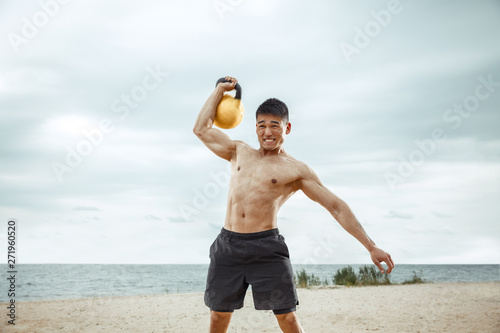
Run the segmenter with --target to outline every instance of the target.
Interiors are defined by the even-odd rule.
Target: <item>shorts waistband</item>
[[[239,233],[227,230],[227,229],[222,228],[221,233],[221,234],[226,236],[230,238],[243,239],[251,240],[252,239],[258,239],[273,236],[279,235],[279,231],[278,228],[252,233]]]

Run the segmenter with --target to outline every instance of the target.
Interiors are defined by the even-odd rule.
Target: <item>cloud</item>
[[[74,209],[72,210],[81,211],[100,211],[102,210],[96,207],[88,206],[77,206],[72,208]]]
[[[386,216],[386,217],[390,218],[405,219],[413,219],[415,216],[412,214],[402,212],[393,210],[390,210]]]
[[[131,242],[148,242],[155,262],[206,262],[206,249],[224,223],[227,187],[222,186],[208,205],[188,218],[180,214],[180,207],[192,207],[197,194],[214,181],[213,175],[225,171],[228,163],[214,156],[192,133],[194,121],[219,76],[235,75],[241,82],[246,113],[241,126],[224,132],[232,138],[256,144],[254,114],[258,105],[270,96],[285,100],[291,112],[292,130],[285,143],[286,152],[311,166],[330,189],[347,200],[374,235],[374,240],[398,251],[404,261],[420,260],[414,248],[435,231],[433,224],[445,222],[455,237],[446,238],[453,249],[463,235],[479,240],[497,231],[500,161],[499,111],[500,87],[454,130],[443,119],[444,112],[475,92],[479,76],[492,75],[495,81],[500,80],[500,57],[498,1],[486,1],[479,6],[465,1],[425,2],[403,2],[404,10],[347,64],[338,43],[353,41],[356,26],[362,28],[371,17],[369,12],[385,9],[388,3],[367,1],[355,4],[321,1],[305,5],[297,1],[243,1],[220,19],[209,0],[193,3],[157,0],[140,5],[93,1],[74,2],[60,7],[59,13],[15,54],[7,38],[1,39],[0,70],[0,200],[3,213],[19,219],[30,247],[24,249],[26,262],[69,261],[140,262],[145,256],[140,252],[109,252],[109,258],[102,259],[97,250],[89,254],[53,247],[45,255],[36,250],[49,243],[84,249],[97,229],[105,227],[95,244],[98,249],[119,248]],[[299,250],[297,257],[306,258],[312,251],[300,239],[314,240],[333,217],[299,193],[283,209],[283,229]],[[442,127],[447,137],[401,186],[391,192],[384,178],[384,171],[397,172],[400,157],[407,158],[418,147],[415,141],[428,139],[435,127]],[[98,128],[101,119],[109,119],[115,127],[59,183],[50,164],[55,161],[66,164],[69,150],[90,139],[83,133]],[[128,116],[122,119],[112,104],[140,87],[149,69],[157,66],[170,75],[129,110]],[[0,31],[20,33],[24,16],[30,17],[41,8],[38,3],[6,3],[0,13]],[[436,257],[453,260],[453,252],[435,245]],[[137,239],[137,220],[155,229],[154,235],[145,229]],[[187,251],[163,247],[165,236]],[[414,230],[404,229],[399,220],[419,221]],[[60,236],[40,232],[54,228],[60,230]],[[99,212],[99,217],[81,217],[87,212]],[[85,241],[73,241],[78,234],[87,235]],[[315,226],[304,231],[304,220]],[[182,223],[196,224],[196,232]],[[411,249],[409,256],[401,249],[406,246]],[[341,239],[351,246],[348,235]],[[470,253],[484,254],[486,249]],[[411,238],[417,233],[418,243]]]
[[[448,218],[452,216],[448,214],[444,214],[439,212],[433,211],[432,214],[437,217],[440,218]]]
[[[180,216],[177,217],[168,217],[168,220],[173,223],[191,223],[194,221]]]
[[[156,216],[152,215],[147,215],[143,217],[147,220],[152,220],[161,221],[162,219]]]

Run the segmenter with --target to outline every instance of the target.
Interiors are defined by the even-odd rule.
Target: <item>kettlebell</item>
[[[242,90],[240,85],[238,82],[235,86],[236,93],[234,97],[229,94],[225,93],[222,98],[217,108],[214,123],[217,127],[224,129],[230,129],[238,126],[241,122],[243,118],[244,113],[244,109],[243,105],[241,101]],[[221,78],[216,82],[216,86],[222,82],[231,82],[225,78]]]

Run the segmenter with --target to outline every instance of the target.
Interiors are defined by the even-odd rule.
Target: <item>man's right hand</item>
[[[226,76],[225,79],[231,82],[222,82],[217,84],[217,86],[203,106],[196,120],[193,131],[202,142],[212,151],[218,156],[229,161],[231,161],[235,154],[236,150],[236,144],[228,135],[217,129],[213,128],[213,122],[216,114],[216,110],[225,92],[235,89],[237,79],[230,76]]]
[[[225,91],[230,91],[234,89],[235,89],[235,85],[236,85],[238,81],[236,78],[228,76],[226,76],[225,79],[232,82],[222,82],[218,84],[218,87],[220,87]]]

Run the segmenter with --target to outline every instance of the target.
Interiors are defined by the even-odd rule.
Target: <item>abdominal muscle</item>
[[[274,206],[276,205],[263,204],[260,200],[257,202],[247,200],[241,201],[237,204],[232,202],[234,201],[228,198],[228,203],[224,228],[231,231],[241,233],[253,233],[277,228],[277,210]]]
[[[259,178],[251,177],[246,177],[242,175],[238,175],[231,178],[229,190],[225,223],[224,228],[231,231],[242,233],[252,233],[277,228],[277,214],[280,208],[289,197],[294,193],[289,186],[281,186],[273,184],[270,177],[263,176]]]
[[[232,160],[231,176],[228,194],[227,208],[224,228],[231,231],[241,233],[253,233],[277,228],[277,213],[280,208],[297,189],[293,184],[298,177],[297,173],[293,171],[293,160],[284,156],[262,157],[258,151],[245,144],[237,144],[237,157]]]

